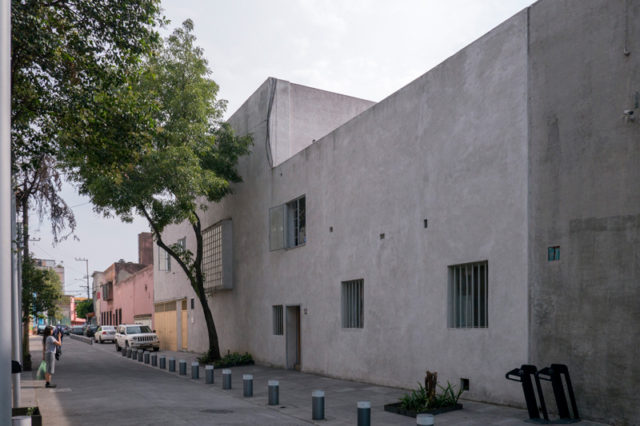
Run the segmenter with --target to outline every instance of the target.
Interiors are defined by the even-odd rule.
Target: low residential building
[[[95,307],[97,323],[101,325],[116,325],[126,322],[138,322],[152,326],[153,306],[153,270],[152,265],[128,262],[121,260],[109,266],[104,272],[93,272],[95,298],[96,302]],[[151,233],[140,233],[139,238],[139,261],[153,261],[151,251],[153,246]]]
[[[234,193],[200,213],[205,241],[206,285],[222,351],[250,351],[258,362],[391,386],[412,387],[423,379],[425,370],[438,371],[441,382],[465,386],[467,399],[522,406],[521,386],[505,380],[505,372],[524,364],[567,364],[583,416],[628,425],[640,417],[635,388],[640,369],[634,358],[639,344],[640,246],[640,82],[640,1],[541,0],[508,20],[391,96],[376,104],[269,78],[228,121],[239,134],[254,134],[253,153],[238,164],[244,182],[234,186]],[[156,318],[162,315],[174,347],[200,352],[208,347],[203,313],[184,275],[159,248],[155,253]],[[162,240],[196,249],[190,224],[167,226]]]

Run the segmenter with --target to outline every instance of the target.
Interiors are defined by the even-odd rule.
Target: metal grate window
[[[283,335],[283,305],[273,305],[272,308],[273,316],[272,314],[273,320],[273,335]]]
[[[342,282],[342,328],[363,328],[364,320],[364,308],[363,304],[364,300],[363,284],[364,280],[359,278],[358,280],[354,280]]]
[[[170,271],[171,269],[171,259],[169,253],[163,249],[164,248],[158,246],[159,267],[159,271]]]
[[[453,328],[488,328],[488,261],[449,266],[448,292],[449,306],[449,310],[448,327]]]
[[[221,223],[216,225],[212,226],[203,231],[203,269],[205,281],[205,288],[214,288],[222,285],[223,262],[222,261],[222,227]]]

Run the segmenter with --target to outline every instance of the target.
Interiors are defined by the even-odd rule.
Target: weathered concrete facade
[[[640,410],[637,387],[640,382],[640,365],[636,362],[640,337],[640,122],[625,120],[624,110],[634,110],[637,117],[640,97],[640,1],[565,0],[559,2],[543,1],[530,7],[529,78],[529,223],[530,359],[538,365],[560,362],[568,364],[584,414],[621,424],[639,424]],[[560,260],[553,262],[546,260],[549,246],[560,246]]]
[[[426,370],[438,371],[441,382],[469,379],[467,398],[522,405],[521,387],[504,379],[504,372],[525,363],[568,363],[583,416],[628,422],[639,414],[631,389],[638,380],[638,367],[633,365],[640,315],[637,308],[640,229],[640,192],[635,188],[640,177],[640,123],[624,121],[623,110],[634,108],[634,93],[640,89],[637,54],[624,55],[623,48],[632,49],[639,35],[640,1],[542,1],[518,14],[388,98],[360,112],[369,103],[351,98],[313,94],[281,80],[268,79],[229,120],[238,133],[254,134],[253,153],[238,166],[244,179],[229,197],[202,213],[203,229],[229,218],[233,223],[234,289],[215,293],[210,300],[223,351],[250,351],[259,362],[290,367],[297,344],[301,370],[389,385],[413,387]],[[488,328],[453,328],[447,323],[449,266],[486,260],[489,269]],[[269,210],[304,195],[306,202],[305,242],[294,248],[269,251]],[[341,327],[341,282],[358,279],[364,282],[364,327]],[[195,298],[181,270],[155,273],[156,302]],[[197,301],[187,318],[188,349],[203,352],[207,346],[204,320]],[[187,225],[169,226],[162,238],[170,244],[186,236],[187,248],[195,250],[194,239]],[[273,306],[284,307],[284,334],[276,335],[272,327]],[[561,247],[560,261],[547,261],[547,247]],[[307,108],[276,107],[284,99]],[[314,117],[323,117],[323,125],[313,128]]]

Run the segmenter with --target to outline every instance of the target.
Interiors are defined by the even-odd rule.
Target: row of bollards
[[[159,357],[155,354],[151,354],[147,351],[128,348],[123,348],[122,356],[143,362],[163,369],[167,369],[167,358],[163,355]],[[320,390],[314,390],[312,394],[312,420],[325,420],[325,392]],[[358,401],[357,406],[357,426],[371,426],[371,401]],[[279,380],[268,380],[268,405],[272,406],[279,405]],[[253,397],[253,374],[243,374],[243,397]],[[434,425],[434,416],[430,414],[418,414],[416,418],[416,426],[429,426]],[[230,369],[222,369],[222,389],[228,390],[232,389],[232,373]],[[214,384],[214,365],[205,365],[205,384]],[[194,381],[199,379],[199,362],[191,362],[191,377]],[[187,376],[187,362],[183,360],[178,360],[178,373],[183,376]],[[176,373],[176,361],[175,357],[168,357],[168,370]]]

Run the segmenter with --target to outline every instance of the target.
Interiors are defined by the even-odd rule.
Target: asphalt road
[[[53,383],[58,384],[56,389],[37,389],[37,397],[45,425],[217,425],[250,424],[285,425],[309,424],[305,421],[289,416],[265,405],[261,406],[238,398],[220,389],[221,379],[217,376],[215,385],[204,385],[204,368],[198,382],[122,357],[113,344],[91,345],[64,337],[62,359],[57,363]],[[41,356],[37,341],[32,341],[31,346],[34,365],[40,364]]]

